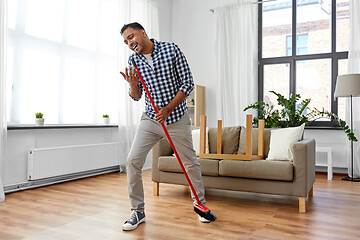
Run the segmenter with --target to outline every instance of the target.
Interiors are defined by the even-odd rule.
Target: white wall
[[[215,14],[208,11],[218,7],[235,4],[239,1],[235,0],[173,0],[172,9],[172,41],[178,44],[181,49],[185,54],[190,65],[194,78],[195,83],[206,87],[206,108],[207,122],[208,126],[213,127],[217,126],[216,105],[216,94],[217,90],[216,65],[215,53],[216,35],[216,23]],[[305,130],[305,137],[310,137],[315,139],[318,146],[323,146],[332,147],[334,151],[333,159],[335,167],[346,168],[346,158],[347,154],[346,147],[347,138],[343,131],[339,130]],[[317,153],[317,161],[324,163],[327,156],[322,153]]]

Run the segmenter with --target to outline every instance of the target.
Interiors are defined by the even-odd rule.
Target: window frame
[[[267,58],[262,58],[262,22],[263,6],[262,1],[259,1],[258,6],[258,60],[259,58],[258,65],[258,101],[263,101],[264,93],[264,66],[270,64],[279,64],[286,63],[290,65],[289,89],[289,93],[293,95],[296,94],[296,62],[302,60],[327,59],[331,59],[331,93],[334,93],[338,74],[338,62],[342,59],[348,59],[348,51],[336,52],[336,0],[331,0],[332,5],[331,26],[331,52],[327,53],[323,53],[300,55],[296,55],[297,47],[296,43],[297,37],[296,31],[297,7],[297,0],[292,0],[292,56],[269,57]],[[319,127],[338,128],[337,122],[331,121],[316,121],[314,122],[309,122],[309,126]],[[334,98],[334,94],[331,94],[331,109],[326,109],[338,115],[338,100]]]

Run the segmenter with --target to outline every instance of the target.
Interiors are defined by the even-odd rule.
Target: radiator
[[[83,145],[69,146],[64,147],[44,148],[31,149],[28,153],[28,180],[35,180],[59,176],[76,173],[98,169],[119,165],[119,142],[110,142],[112,143],[107,143]]]

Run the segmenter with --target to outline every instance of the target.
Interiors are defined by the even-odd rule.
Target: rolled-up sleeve
[[[176,44],[174,44],[176,60],[175,64],[176,74],[178,75],[179,79],[177,79],[181,82],[179,82],[180,86],[179,90],[183,92],[188,96],[190,95],[194,87],[194,83],[192,74],[190,70],[190,68],[185,56]]]

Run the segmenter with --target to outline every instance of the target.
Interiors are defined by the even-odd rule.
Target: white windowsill
[[[118,125],[116,124],[105,124],[99,123],[97,124],[45,124],[42,126],[37,126],[34,124],[8,124],[7,127],[8,130],[16,130],[35,129],[54,129],[73,128],[111,128],[118,127]]]

